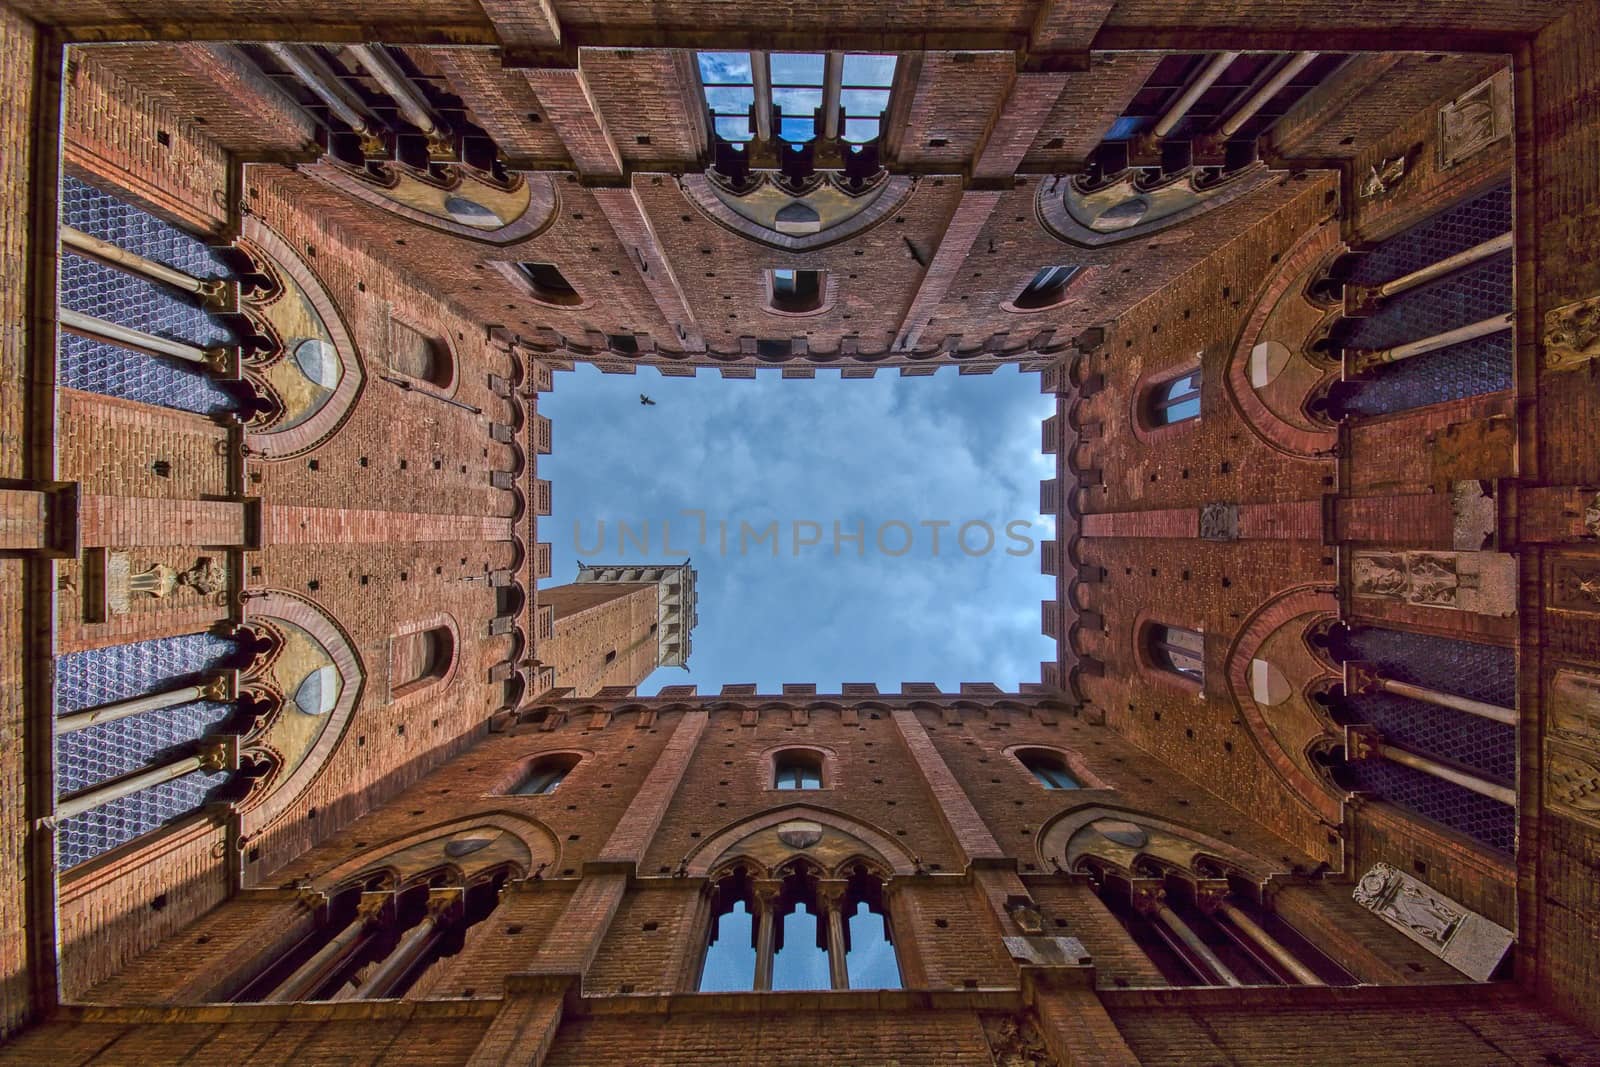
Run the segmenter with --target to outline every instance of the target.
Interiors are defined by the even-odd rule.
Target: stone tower
[[[659,666],[687,667],[693,628],[696,622],[695,570],[687,563],[658,565],[581,565],[575,582],[541,592],[540,604],[552,610],[552,636],[544,645],[544,664],[554,670],[554,683],[578,696],[589,696],[608,686],[636,687]]]

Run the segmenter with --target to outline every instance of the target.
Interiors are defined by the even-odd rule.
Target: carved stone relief
[[[1551,606],[1558,609],[1588,613],[1600,613],[1600,559],[1586,558],[1558,558],[1553,562],[1552,593]]]
[[[1370,168],[1368,174],[1362,179],[1358,192],[1359,199],[1370,200],[1386,196],[1393,192],[1408,174],[1408,162],[1406,156],[1402,155],[1384,159]]]
[[[1555,670],[1548,692],[1548,729],[1553,736],[1594,746],[1595,750],[1600,750],[1600,676],[1563,668]]]
[[[1600,825],[1600,757],[1562,745],[1548,744],[1546,748],[1547,788],[1547,803],[1553,808],[1593,825]]]
[[[1377,863],[1361,878],[1353,893],[1354,900],[1452,966],[1480,982],[1489,978],[1514,940],[1512,933],[1388,864]]]
[[[1047,1048],[1034,1022],[1026,1015],[982,1016],[982,1024],[996,1067],[1056,1067],[1057,1062]]]
[[[86,555],[85,578],[85,621],[103,621],[106,615],[124,615],[133,611],[138,598],[165,600],[186,591],[207,599],[222,595],[228,587],[229,573],[226,560],[220,557],[201,556],[190,566],[182,570],[160,561],[137,561],[129,551],[113,550]]]
[[[1238,522],[1239,514],[1237,505],[1216,503],[1205,505],[1201,511],[1199,519],[1199,535],[1201,539],[1209,541],[1233,541],[1239,539]]]
[[[1557,372],[1578,370],[1600,355],[1600,296],[1595,296],[1553,309],[1546,314],[1544,339],[1545,353],[1544,365],[1546,370]]]
[[[1513,615],[1516,607],[1516,565],[1512,555],[1490,552],[1454,552],[1410,551],[1402,552],[1356,552],[1352,562],[1352,594],[1359,598],[1391,600],[1421,606],[1498,616]]]
[[[1594,499],[1586,506],[1584,516],[1584,524],[1587,535],[1592,538],[1600,538],[1600,493],[1596,493]]]
[[[1442,108],[1439,114],[1440,164],[1444,169],[1456,166],[1493,144],[1509,137],[1512,132],[1512,85],[1509,71],[1501,71]]]

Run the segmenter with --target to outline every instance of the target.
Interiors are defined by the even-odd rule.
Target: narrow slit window
[[[1152,391],[1149,407],[1149,421],[1154,426],[1170,425],[1198,418],[1201,413],[1201,373],[1198,369],[1157,386]]]

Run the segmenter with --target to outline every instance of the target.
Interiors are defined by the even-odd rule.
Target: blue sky
[[[647,695],[668,684],[694,684],[711,694],[727,683],[756,683],[767,693],[787,682],[813,682],[827,692],[846,682],[874,682],[888,691],[904,681],[934,682],[951,689],[963,681],[992,681],[1007,689],[1038,679],[1039,663],[1053,656],[1053,643],[1040,635],[1040,601],[1053,596],[1053,580],[1040,575],[1038,542],[1053,536],[1053,524],[1038,513],[1038,484],[1054,467],[1040,452],[1040,421],[1052,412],[1052,399],[1038,392],[1038,377],[1006,368],[990,376],[959,377],[952,368],[927,378],[903,378],[888,370],[869,380],[844,380],[825,370],[814,380],[782,380],[775,369],[754,380],[726,380],[706,371],[693,378],[664,378],[648,368],[635,375],[607,375],[584,367],[556,375],[554,393],[542,395],[540,409],[553,423],[553,455],[540,457],[540,474],[553,482],[553,515],[540,523],[539,538],[553,544],[551,586],[573,580],[579,557],[588,562],[642,561],[641,525],[648,523],[649,560],[692,560],[698,574],[699,615],[689,669],[660,668],[639,689]],[[686,510],[706,513],[706,544],[699,544],[700,520]],[[631,530],[625,552],[619,553],[619,522]],[[936,556],[929,522],[942,522]],[[672,552],[664,551],[663,521],[669,524]],[[866,533],[860,548],[847,539],[860,528]],[[757,539],[775,521],[777,538]],[[657,401],[653,408],[639,404],[640,392]],[[1032,551],[1005,529],[1033,540]],[[604,522],[605,548],[595,549]]]

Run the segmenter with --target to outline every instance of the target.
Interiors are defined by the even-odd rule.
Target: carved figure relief
[[[1455,166],[1495,143],[1510,136],[1512,129],[1511,83],[1509,71],[1501,71],[1442,108],[1439,115],[1440,163],[1444,169]]]
[[[1594,500],[1586,506],[1584,516],[1584,525],[1588,537],[1595,538],[1600,538],[1600,493],[1596,493]]]
[[[1408,160],[1403,155],[1384,159],[1370,168],[1368,174],[1363,178],[1358,191],[1359,198],[1363,200],[1371,200],[1389,195],[1404,179],[1408,173]]]
[[[1199,535],[1201,539],[1209,541],[1233,541],[1239,538],[1238,528],[1239,510],[1237,505],[1227,504],[1208,504],[1202,508],[1199,518]]]
[[[1416,605],[1507,617],[1515,612],[1515,560],[1509,555],[1491,552],[1448,552],[1410,551],[1406,552],[1355,552],[1352,564],[1352,594],[1356,597],[1391,600]]]
[[[174,567],[158,561],[150,562],[143,570],[136,570],[132,555],[125,551],[109,551],[104,558],[103,591],[105,609],[116,616],[132,612],[134,598],[167,599],[184,589],[207,599],[224,592],[228,584],[228,570],[225,560],[215,557],[199,557],[193,565],[181,571]],[[99,613],[91,608],[85,615],[89,618],[96,617]],[[99,584],[92,576],[88,584]]]
[[[1056,1067],[1056,1061],[1050,1053],[1033,1021],[1025,1015],[1010,1016],[983,1016],[983,1029],[996,1067]]]
[[[1600,612],[1600,559],[1559,558],[1553,563],[1552,606],[1559,609],[1590,613]]]
[[[1353,899],[1393,927],[1472,978],[1483,982],[1495,971],[1513,941],[1512,933],[1387,863],[1377,863],[1362,877],[1353,892]]]
[[[1452,934],[1465,917],[1465,913],[1455,908],[1391,866],[1381,863],[1376,865],[1362,878],[1353,895],[1357,902],[1441,947],[1447,944]]]
[[[1544,366],[1547,371],[1561,372],[1578,370],[1600,355],[1600,296],[1595,296],[1553,309],[1546,314],[1544,340],[1545,353]]]

